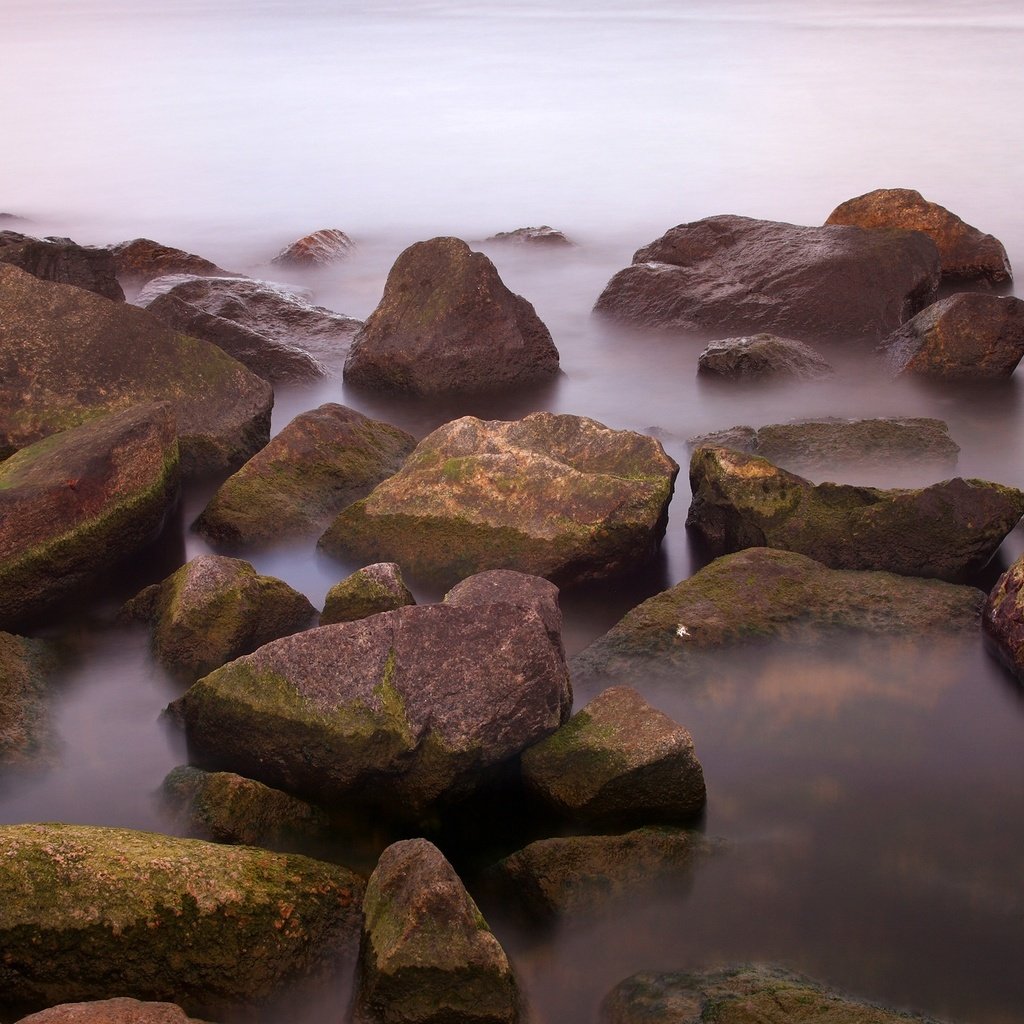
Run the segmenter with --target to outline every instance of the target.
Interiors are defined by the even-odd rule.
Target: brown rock
[[[104,249],[79,245],[66,238],[52,238],[38,239],[11,231],[0,231],[0,262],[11,264],[43,280],[76,286],[115,301],[124,301],[124,294],[116,278],[116,264],[110,253]]]
[[[711,342],[698,358],[698,374],[735,379],[786,377],[801,379],[814,379],[830,375],[833,371],[829,363],[809,346],[793,339],[782,338],[769,334],[759,334],[751,336]]]
[[[137,238],[106,247],[114,259],[118,278],[135,286],[140,286],[157,277],[174,274],[182,274],[206,276],[231,276],[229,272],[223,270],[210,261],[180,249],[163,245],[150,239]]]
[[[287,246],[271,262],[275,264],[298,267],[307,267],[326,266],[345,259],[349,256],[354,248],[354,243],[345,233],[337,229],[322,229],[301,238]]]
[[[506,232],[500,232],[487,238],[486,242],[496,242],[539,247],[574,247],[574,243],[562,232],[547,225],[542,225],[538,227],[524,227]]]
[[[326,595],[324,609],[319,621],[321,625],[358,620],[368,616],[416,604],[415,599],[406,586],[397,563],[375,563],[360,569],[331,588]]]
[[[1001,575],[986,602],[982,620],[983,629],[988,646],[1007,667],[1020,678],[1024,680],[1024,592],[1024,555],[1015,561],[1006,572]]]
[[[24,638],[0,631],[0,764],[28,764],[45,760],[50,756],[55,744],[50,722],[47,681],[57,662],[55,650],[45,641]]]
[[[17,1024],[205,1024],[188,1016],[176,1004],[164,1002],[143,1002],[129,997],[118,997],[113,999],[61,1004],[22,1018]]]

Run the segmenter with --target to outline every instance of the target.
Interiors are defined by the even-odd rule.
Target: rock
[[[180,249],[163,245],[148,238],[137,238],[106,247],[114,259],[118,279],[139,287],[158,277],[175,274],[223,277],[232,275],[208,260]]]
[[[611,912],[615,905],[631,899],[668,878],[684,883],[688,882],[696,864],[715,848],[715,844],[696,832],[674,828],[640,828],[621,835],[574,836],[539,840],[505,858],[486,870],[485,879],[486,886],[512,904],[525,916],[539,920],[571,915],[595,915]]]
[[[1024,301],[1011,296],[1000,297],[983,293],[958,293],[931,305],[890,336],[882,345],[894,373],[952,380],[981,380],[1007,378],[1012,375],[1024,352]]]
[[[397,472],[416,444],[415,438],[400,429],[331,402],[298,416],[221,486],[194,524],[195,529],[213,540],[226,543],[261,544],[322,531],[343,508],[366,495],[380,482]]]
[[[982,622],[987,645],[1006,666],[1020,678],[1024,680],[1024,595],[1021,591],[1024,584],[1024,555],[1015,561],[1000,577],[986,601]]]
[[[317,613],[306,597],[277,578],[257,574],[252,565],[239,559],[216,555],[201,555],[188,562],[161,583],[147,587],[123,607],[123,617],[147,621],[153,625],[153,647],[156,658],[168,670],[191,681],[271,641],[301,631],[311,625]]]
[[[686,676],[707,669],[722,648],[775,640],[796,644],[820,644],[824,638],[838,633],[889,636],[926,636],[934,644],[941,636],[972,637],[977,631],[984,595],[976,588],[879,572],[833,570],[800,554],[765,548],[751,548],[717,559],[688,579],[640,604],[572,661],[573,678],[633,678],[636,674]]]
[[[172,770],[163,782],[162,793],[165,802],[193,833],[216,842],[281,849],[285,847],[320,839],[329,827],[329,818],[323,811],[294,797],[233,773],[209,773],[193,767],[182,766]]]
[[[118,410],[135,403],[166,400],[172,402],[181,444],[183,470],[190,475],[234,469],[267,442],[273,395],[271,387],[213,346],[168,330],[144,311],[124,303],[112,303],[78,289],[39,280],[15,268],[0,264],[0,446],[21,447],[108,410]]]
[[[842,203],[828,217],[826,225],[850,225],[870,229],[898,229],[920,231],[931,237],[939,252],[943,279],[953,282],[984,280],[995,285],[1012,280],[1010,265],[1003,245],[991,235],[982,233],[942,206],[924,199],[918,191],[907,189],[879,189]]]
[[[594,310],[614,320],[655,328],[734,334],[768,332],[810,341],[823,338],[880,339],[933,301],[940,277],[938,252],[931,240],[917,232],[873,231],[850,227],[807,227],[733,216],[717,216],[676,227],[634,255],[633,265],[615,274],[598,300]]]
[[[284,248],[271,262],[278,265],[301,267],[309,267],[326,266],[345,259],[349,256],[355,247],[351,239],[343,232],[337,229],[321,229],[301,238]]]
[[[749,547],[773,547],[800,552],[833,568],[872,569],[956,581],[965,579],[985,565],[1024,512],[1024,492],[987,481],[956,478],[919,489],[882,489],[830,483],[814,484],[759,457],[722,448],[696,448],[690,464],[692,499],[686,524],[717,554]]]
[[[168,404],[149,404],[111,414],[37,442],[0,463],[0,627],[29,622],[65,598],[108,574],[117,562],[136,554],[157,537],[179,494],[179,457],[173,417]]]
[[[418,815],[440,799],[458,799],[485,784],[492,770],[556,729],[568,717],[571,695],[565,663],[535,611],[507,604],[462,607],[441,604],[405,607],[354,622],[325,626],[273,642],[199,680],[171,709],[185,724],[192,758],[205,767],[231,770],[331,807],[334,803],[378,806],[401,816]]]
[[[321,625],[359,620],[368,616],[416,604],[402,577],[400,567],[394,563],[375,563],[358,570],[331,588],[326,595],[324,609],[320,619]]]
[[[788,377],[799,379],[814,379],[830,375],[833,371],[829,363],[803,342],[767,334],[758,334],[752,336],[715,341],[708,345],[698,358],[698,374],[736,379],[753,378]]]
[[[453,868],[434,845],[422,838],[396,842],[384,851],[368,882],[364,902],[357,999],[359,1019],[384,1024],[511,1024],[518,1019],[518,997],[513,973],[507,957]]]
[[[188,1012],[214,1013],[259,1003],[294,978],[335,970],[354,950],[364,883],[348,869],[300,857],[119,829],[50,824],[0,826],[0,949],[0,986],[8,1009],[32,1010],[58,1002],[107,998],[128,991],[140,999],[175,1000]]]
[[[56,665],[56,653],[49,643],[0,632],[0,765],[27,764],[48,758],[54,745],[48,713],[47,678]]]
[[[195,1019],[187,1017],[183,1010],[175,1004],[166,1002],[143,1002],[129,997],[118,997],[113,999],[74,1003],[66,1003],[43,1010],[23,1018],[16,1024],[205,1024]]]
[[[38,239],[5,229],[0,232],[0,262],[12,265],[40,279],[78,287],[115,301],[123,302],[125,297],[116,277],[117,269],[113,258],[107,250],[86,246],[81,246],[66,238],[52,238]]]
[[[549,332],[527,300],[507,290],[490,260],[457,238],[437,238],[410,246],[398,258],[388,276],[382,300],[354,340],[345,361],[344,378],[347,384],[370,389],[424,394],[463,393],[527,385],[550,379],[559,372],[559,356]]]
[[[562,232],[547,225],[536,227],[524,227],[506,232],[500,232],[487,238],[487,242],[509,243],[541,247],[574,247],[574,243]]]
[[[643,825],[659,822],[680,822],[699,814],[706,801],[704,776],[688,731],[651,706],[631,687],[613,687],[602,692],[553,734],[523,752],[522,775],[528,789],[561,814],[573,819],[606,826]]]
[[[751,1024],[891,1024],[936,1024],[931,1019],[854,1000],[807,979],[778,968],[761,965],[748,965],[699,974],[641,972],[619,983],[603,1001],[600,1017],[602,1024]]]
[[[443,425],[422,441],[399,472],[377,486],[369,496],[345,509],[319,541],[326,551],[366,560],[395,560],[408,572],[448,584],[485,569],[508,568],[549,578],[562,585],[608,577],[636,568],[653,557],[664,533],[668,506],[678,468],[656,440],[633,432],[612,430],[589,418],[538,412],[518,421],[484,421],[468,416]]]

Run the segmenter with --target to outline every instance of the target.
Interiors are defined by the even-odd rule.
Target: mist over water
[[[326,307],[363,318],[377,305],[390,264],[409,242],[454,233],[489,253],[507,285],[533,302],[559,347],[564,375],[544,389],[495,398],[418,402],[348,392],[338,377],[277,392],[273,429],[324,401],[340,401],[421,435],[459,414],[511,419],[541,409],[591,416],[613,427],[654,432],[685,468],[688,439],[699,432],[813,416],[940,416],[962,449],[956,472],[1024,487],[1024,423],[1019,380],[994,388],[892,382],[871,347],[820,346],[837,371],[825,381],[723,388],[696,380],[703,338],[652,336],[594,321],[589,310],[609,277],[669,226],[720,212],[820,224],[839,202],[878,187],[912,187],[1004,241],[1012,261],[1024,266],[1020,155],[1024,150],[1024,14],[1016,2],[689,0],[555,0],[551,3],[359,2],[352,0],[5,0],[1,10],[0,210],[28,218],[3,227],[103,244],[144,235],[198,253],[231,270],[302,284]],[[1021,690],[973,640],[939,645],[904,638],[797,652],[775,648],[724,656],[714,679],[687,689],[645,678],[625,680],[691,730],[709,782],[706,832],[730,843],[685,885],[663,888],[593,919],[538,933],[492,907],[492,924],[511,953],[535,1022],[585,1024],[612,985],[636,969],[691,969],[749,959],[785,964],[868,998],[979,1024],[1021,1024],[1024,951],[1024,704]],[[119,602],[210,547],[188,529],[214,485],[192,488],[150,563],[112,577],[101,595],[52,627],[76,652],[53,692],[60,751],[53,769],[33,775],[0,774],[0,822],[62,820],[176,831],[154,791],[186,754],[181,737],[158,716],[182,688],[151,661],[145,634],[113,623]],[[690,493],[683,468],[661,557],[628,580],[563,595],[567,649],[575,654],[642,599],[692,574],[702,564],[683,528]],[[330,586],[354,567],[317,555],[310,541],[251,555],[257,569],[286,579],[319,605]],[[359,245],[352,260],[325,271],[286,274],[268,263],[284,243],[319,227],[343,228]],[[571,250],[529,251],[479,242],[494,232],[548,222],[580,243]],[[341,1020],[347,980],[268,1016],[267,1021]],[[932,469],[880,464],[840,478],[883,486],[919,485],[937,478]],[[1024,546],[1018,529],[978,584],[985,586]],[[445,851],[470,873],[482,853],[468,842]],[[576,707],[596,694],[577,688]]]

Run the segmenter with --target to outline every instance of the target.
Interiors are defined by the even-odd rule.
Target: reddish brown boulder
[[[206,276],[230,276],[229,272],[223,270],[210,261],[177,248],[166,246],[147,238],[137,238],[106,247],[114,259],[117,275],[120,280],[138,287],[157,277],[173,274],[184,274]]]
[[[93,292],[115,301],[123,301],[125,297],[117,278],[117,266],[111,254],[105,249],[79,245],[66,238],[50,238],[38,239],[12,231],[0,231],[0,262],[8,263],[44,280],[71,285]]]
[[[287,246],[271,262],[278,265],[306,268],[329,265],[347,258],[355,247],[351,239],[343,232],[337,229],[322,229],[301,238]]]
[[[982,625],[989,647],[1008,668],[1020,678],[1024,679],[1024,592],[1024,555],[1015,561],[999,579],[988,597],[983,614]]]
[[[188,1016],[176,1004],[164,1002],[144,1002],[128,997],[118,997],[112,999],[60,1004],[22,1018],[17,1024],[205,1024]]]

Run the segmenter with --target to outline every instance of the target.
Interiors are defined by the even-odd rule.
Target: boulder
[[[500,232],[487,238],[487,242],[507,243],[535,247],[574,247],[574,243],[562,232],[547,225],[543,225],[536,227],[524,227],[505,232]]]
[[[931,305],[886,339],[882,346],[894,373],[950,380],[983,380],[1007,378],[1012,375],[1024,353],[1024,301],[1011,296],[1001,297],[984,293],[957,293]]]
[[[987,645],[1006,666],[1019,678],[1024,679],[1024,592],[1024,555],[1015,561],[1000,577],[985,603],[982,623]]]
[[[826,225],[849,225],[869,229],[898,229],[924,232],[933,240],[939,252],[943,278],[954,283],[980,280],[996,285],[1012,280],[1011,268],[1003,245],[991,235],[983,233],[940,205],[924,199],[918,191],[907,189],[879,189],[841,203],[828,217]]]
[[[769,332],[804,340],[828,338],[879,340],[933,301],[940,279],[939,256],[933,242],[918,232],[898,231],[879,232],[850,227],[806,227],[734,216],[717,216],[676,227],[634,255],[633,264],[613,277],[597,301],[595,311],[614,320],[655,328],[726,334]]]
[[[94,420],[30,445],[0,464],[0,627],[31,621],[60,601],[107,575],[116,563],[135,554],[156,538],[179,495],[179,457],[173,417],[167,403],[138,406]]]
[[[129,997],[118,997],[113,999],[60,1004],[22,1018],[17,1024],[205,1024],[186,1015],[183,1010],[175,1004],[166,1002],[143,1002]]]
[[[0,631],[0,765],[27,764],[47,759],[54,745],[48,713],[47,680],[57,663],[56,651],[47,642],[20,637]]]
[[[61,1002],[108,998],[129,991],[140,999],[175,1000],[189,1013],[214,1013],[260,1003],[291,979],[336,970],[355,949],[363,884],[349,869],[300,857],[119,829],[56,824],[0,826],[0,949],[0,986],[8,1009],[31,1010]]]
[[[272,388],[217,348],[167,329],[145,311],[123,303],[113,303],[69,286],[42,281],[15,268],[0,264],[0,446],[21,447],[109,410],[118,410],[139,402],[171,401],[181,442],[183,471],[190,474],[220,472],[241,464],[267,442],[273,396]]]
[[[704,775],[688,731],[651,706],[631,687],[613,687],[602,692],[553,734],[523,752],[522,775],[527,788],[561,815],[596,825],[616,826],[685,821],[700,813],[706,802]]]
[[[828,376],[833,372],[831,365],[809,346],[799,341],[762,333],[745,337],[726,339],[710,343],[698,357],[698,374],[733,379],[758,379],[778,377],[813,379]]]
[[[324,626],[269,644],[199,680],[171,709],[184,722],[193,759],[205,767],[231,770],[323,804],[368,804],[404,816],[417,816],[439,800],[460,798],[485,784],[491,772],[557,728],[568,716],[572,696],[564,660],[535,611],[508,604],[462,607],[439,604],[405,607],[353,622]]]
[[[397,472],[417,442],[410,434],[382,421],[373,420],[345,406],[329,403],[296,417],[262,449],[220,487],[193,526],[197,531],[218,542],[255,545],[321,532],[343,508],[369,493],[380,482]]]
[[[331,588],[326,595],[324,608],[319,621],[321,625],[353,621],[372,615],[416,604],[402,577],[400,567],[394,563],[375,563],[358,570]]]
[[[106,247],[114,260],[117,276],[121,281],[140,287],[155,278],[173,274],[181,274],[222,277],[231,275],[210,261],[177,248],[166,246],[147,238],[137,238]]]
[[[985,594],[975,588],[881,572],[834,570],[797,553],[764,548],[752,548],[716,559],[693,576],[641,603],[573,660],[573,678],[633,678],[637,672],[683,676],[706,669],[723,648],[774,640],[797,644],[820,644],[824,638],[838,633],[889,636],[927,636],[932,644],[944,636],[965,638],[976,634]]]
[[[271,262],[277,265],[306,268],[311,267],[327,266],[348,258],[355,247],[351,239],[339,229],[322,229],[300,238],[283,249]]]
[[[40,279],[78,287],[115,301],[123,302],[125,297],[116,277],[117,267],[112,255],[105,249],[79,245],[66,238],[54,238],[37,239],[14,231],[4,230],[0,232],[0,263],[10,264]]]
[[[654,557],[664,532],[677,466],[655,439],[631,432],[612,430],[589,418],[538,412],[518,421],[484,421],[468,416],[443,425],[422,441],[400,471],[341,513],[319,542],[326,551],[363,560],[395,560],[409,573],[449,584],[484,569],[508,568],[549,578],[562,585],[608,577],[631,570]]]
[[[277,578],[259,575],[248,561],[217,555],[200,555],[187,563],[162,582],[145,588],[123,607],[122,616],[152,623],[153,647],[157,660],[172,673],[192,681],[271,641],[301,631],[311,625],[317,613],[307,598]]]
[[[368,882],[364,902],[357,997],[358,1019],[386,1024],[511,1024],[518,1019],[518,996],[510,961],[452,867],[435,846],[425,839],[412,839],[391,844],[382,854]]]
[[[814,484],[759,457],[723,448],[706,447],[694,450],[690,467],[692,498],[686,524],[716,555],[749,547],[774,547],[802,553],[835,569],[872,569],[956,581],[966,579],[985,565],[1024,512],[1024,491],[985,481],[956,478],[919,489],[883,489],[830,483]]]
[[[437,238],[410,246],[398,258],[388,276],[382,300],[352,344],[344,366],[344,382],[362,388],[418,394],[463,393],[527,385],[550,379],[559,372],[559,355],[547,329],[527,300],[507,290],[490,260],[457,238]]]

